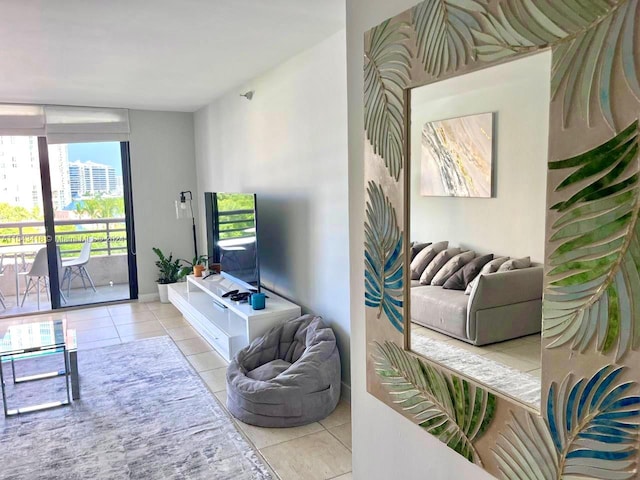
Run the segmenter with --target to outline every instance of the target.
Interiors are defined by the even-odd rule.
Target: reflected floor
[[[67,299],[67,303],[62,304],[63,307],[85,305],[122,300],[128,300],[130,296],[128,284],[116,284],[112,286],[96,286],[96,293],[90,288],[72,288],[68,297],[66,289],[63,293]],[[18,315],[43,311],[51,310],[51,304],[46,292],[43,290],[40,294],[40,304],[38,308],[37,296],[35,292],[30,293],[25,300],[23,307],[19,306],[23,296],[19,297],[17,303],[15,296],[6,295],[4,302],[7,308],[3,310],[0,304],[0,317],[14,315]]]
[[[412,323],[412,350],[426,357],[431,358],[451,368],[473,377],[492,387],[539,409],[540,395],[541,353],[541,339],[540,334],[533,335],[495,344],[478,347]]]

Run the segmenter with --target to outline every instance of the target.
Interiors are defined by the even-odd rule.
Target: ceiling
[[[1,0],[0,24],[0,102],[109,106],[157,110],[194,111],[226,92],[344,28],[345,0]]]

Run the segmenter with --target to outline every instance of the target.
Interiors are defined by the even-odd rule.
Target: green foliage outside
[[[14,206],[8,203],[0,203],[0,224],[7,223],[34,222],[43,222],[43,216],[39,208],[35,208],[31,210],[18,206]],[[19,244],[19,240],[18,236],[20,232],[19,228],[0,228],[0,245],[12,245]],[[22,228],[22,235],[37,235],[37,237],[27,237],[24,243],[42,243],[37,240],[45,235],[44,226],[31,226]]]
[[[81,200],[76,204],[75,213],[82,220],[92,219],[123,218],[122,223],[109,223],[112,253],[125,253],[127,245],[126,239],[124,201],[123,197],[104,197],[100,193],[94,197]],[[85,240],[89,238],[93,239],[92,250],[107,249],[108,244],[106,232],[95,232],[106,228],[105,223],[76,225],[65,225],[57,223],[55,227],[57,241],[63,257],[70,257],[77,256]],[[38,207],[30,211],[26,208],[5,203],[0,203],[0,223],[44,222],[43,215]],[[22,242],[26,244],[42,244],[46,242],[44,225],[22,227],[22,236],[29,235]],[[20,229],[16,227],[10,228],[0,228],[0,246],[20,245]],[[94,253],[94,255],[106,255],[107,251]],[[84,233],[89,230],[93,233]]]
[[[25,207],[13,206],[7,203],[0,203],[0,223],[28,221],[33,220],[42,220],[42,214],[38,207],[28,211]]]
[[[221,222],[230,222],[228,223],[221,223],[220,228],[220,240],[235,238],[242,238],[255,236],[255,232],[246,232],[247,229],[255,228],[254,203],[254,198],[253,194],[248,194],[244,195],[217,193],[217,203]],[[224,213],[238,211],[248,210],[252,213],[236,213],[226,214]]]
[[[125,214],[124,205],[124,199],[121,197],[104,197],[100,194],[98,194],[92,198],[80,200],[76,205],[75,212],[82,218],[89,218],[93,219],[98,218],[124,218]]]

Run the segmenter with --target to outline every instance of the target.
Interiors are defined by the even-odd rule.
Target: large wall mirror
[[[483,384],[539,410],[541,386],[541,343],[546,184],[551,67],[551,51],[538,54],[438,82],[414,88],[409,91],[409,180],[408,191],[411,284],[408,304],[410,327],[406,331],[411,350],[472,378]]]
[[[365,36],[364,69],[365,183],[364,268],[367,356],[367,391],[430,435],[497,477],[508,480],[573,479],[639,479],[640,397],[640,102],[640,0],[426,0],[371,29]]]

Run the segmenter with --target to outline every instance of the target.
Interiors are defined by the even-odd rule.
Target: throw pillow
[[[448,241],[444,241],[435,243],[421,250],[412,261],[410,265],[411,275],[411,280],[415,280],[419,279],[424,270],[437,255],[448,247]]]
[[[502,272],[515,270],[520,269],[529,268],[531,265],[530,257],[524,257],[522,258],[509,260],[504,263],[499,267],[498,272]]]
[[[445,282],[443,286],[444,289],[464,290],[479,273],[484,266],[493,259],[493,254],[476,257],[460,269]]]
[[[480,276],[497,272],[500,266],[507,261],[510,260],[510,257],[498,257],[488,263],[482,268],[480,272],[472,282],[466,287],[465,294],[469,295],[477,283]]]
[[[457,255],[461,252],[461,248],[450,248],[439,253],[429,264],[425,269],[420,278],[420,285],[430,285],[431,281],[442,267],[452,258]]]
[[[475,251],[466,251],[455,256],[451,259],[445,265],[436,275],[431,282],[431,285],[436,286],[443,286],[448,279],[460,269],[475,258]]]
[[[425,243],[421,243],[415,242],[411,245],[410,252],[411,257],[410,255],[411,260],[413,260],[419,252],[423,250],[427,246],[431,245],[431,242]]]

